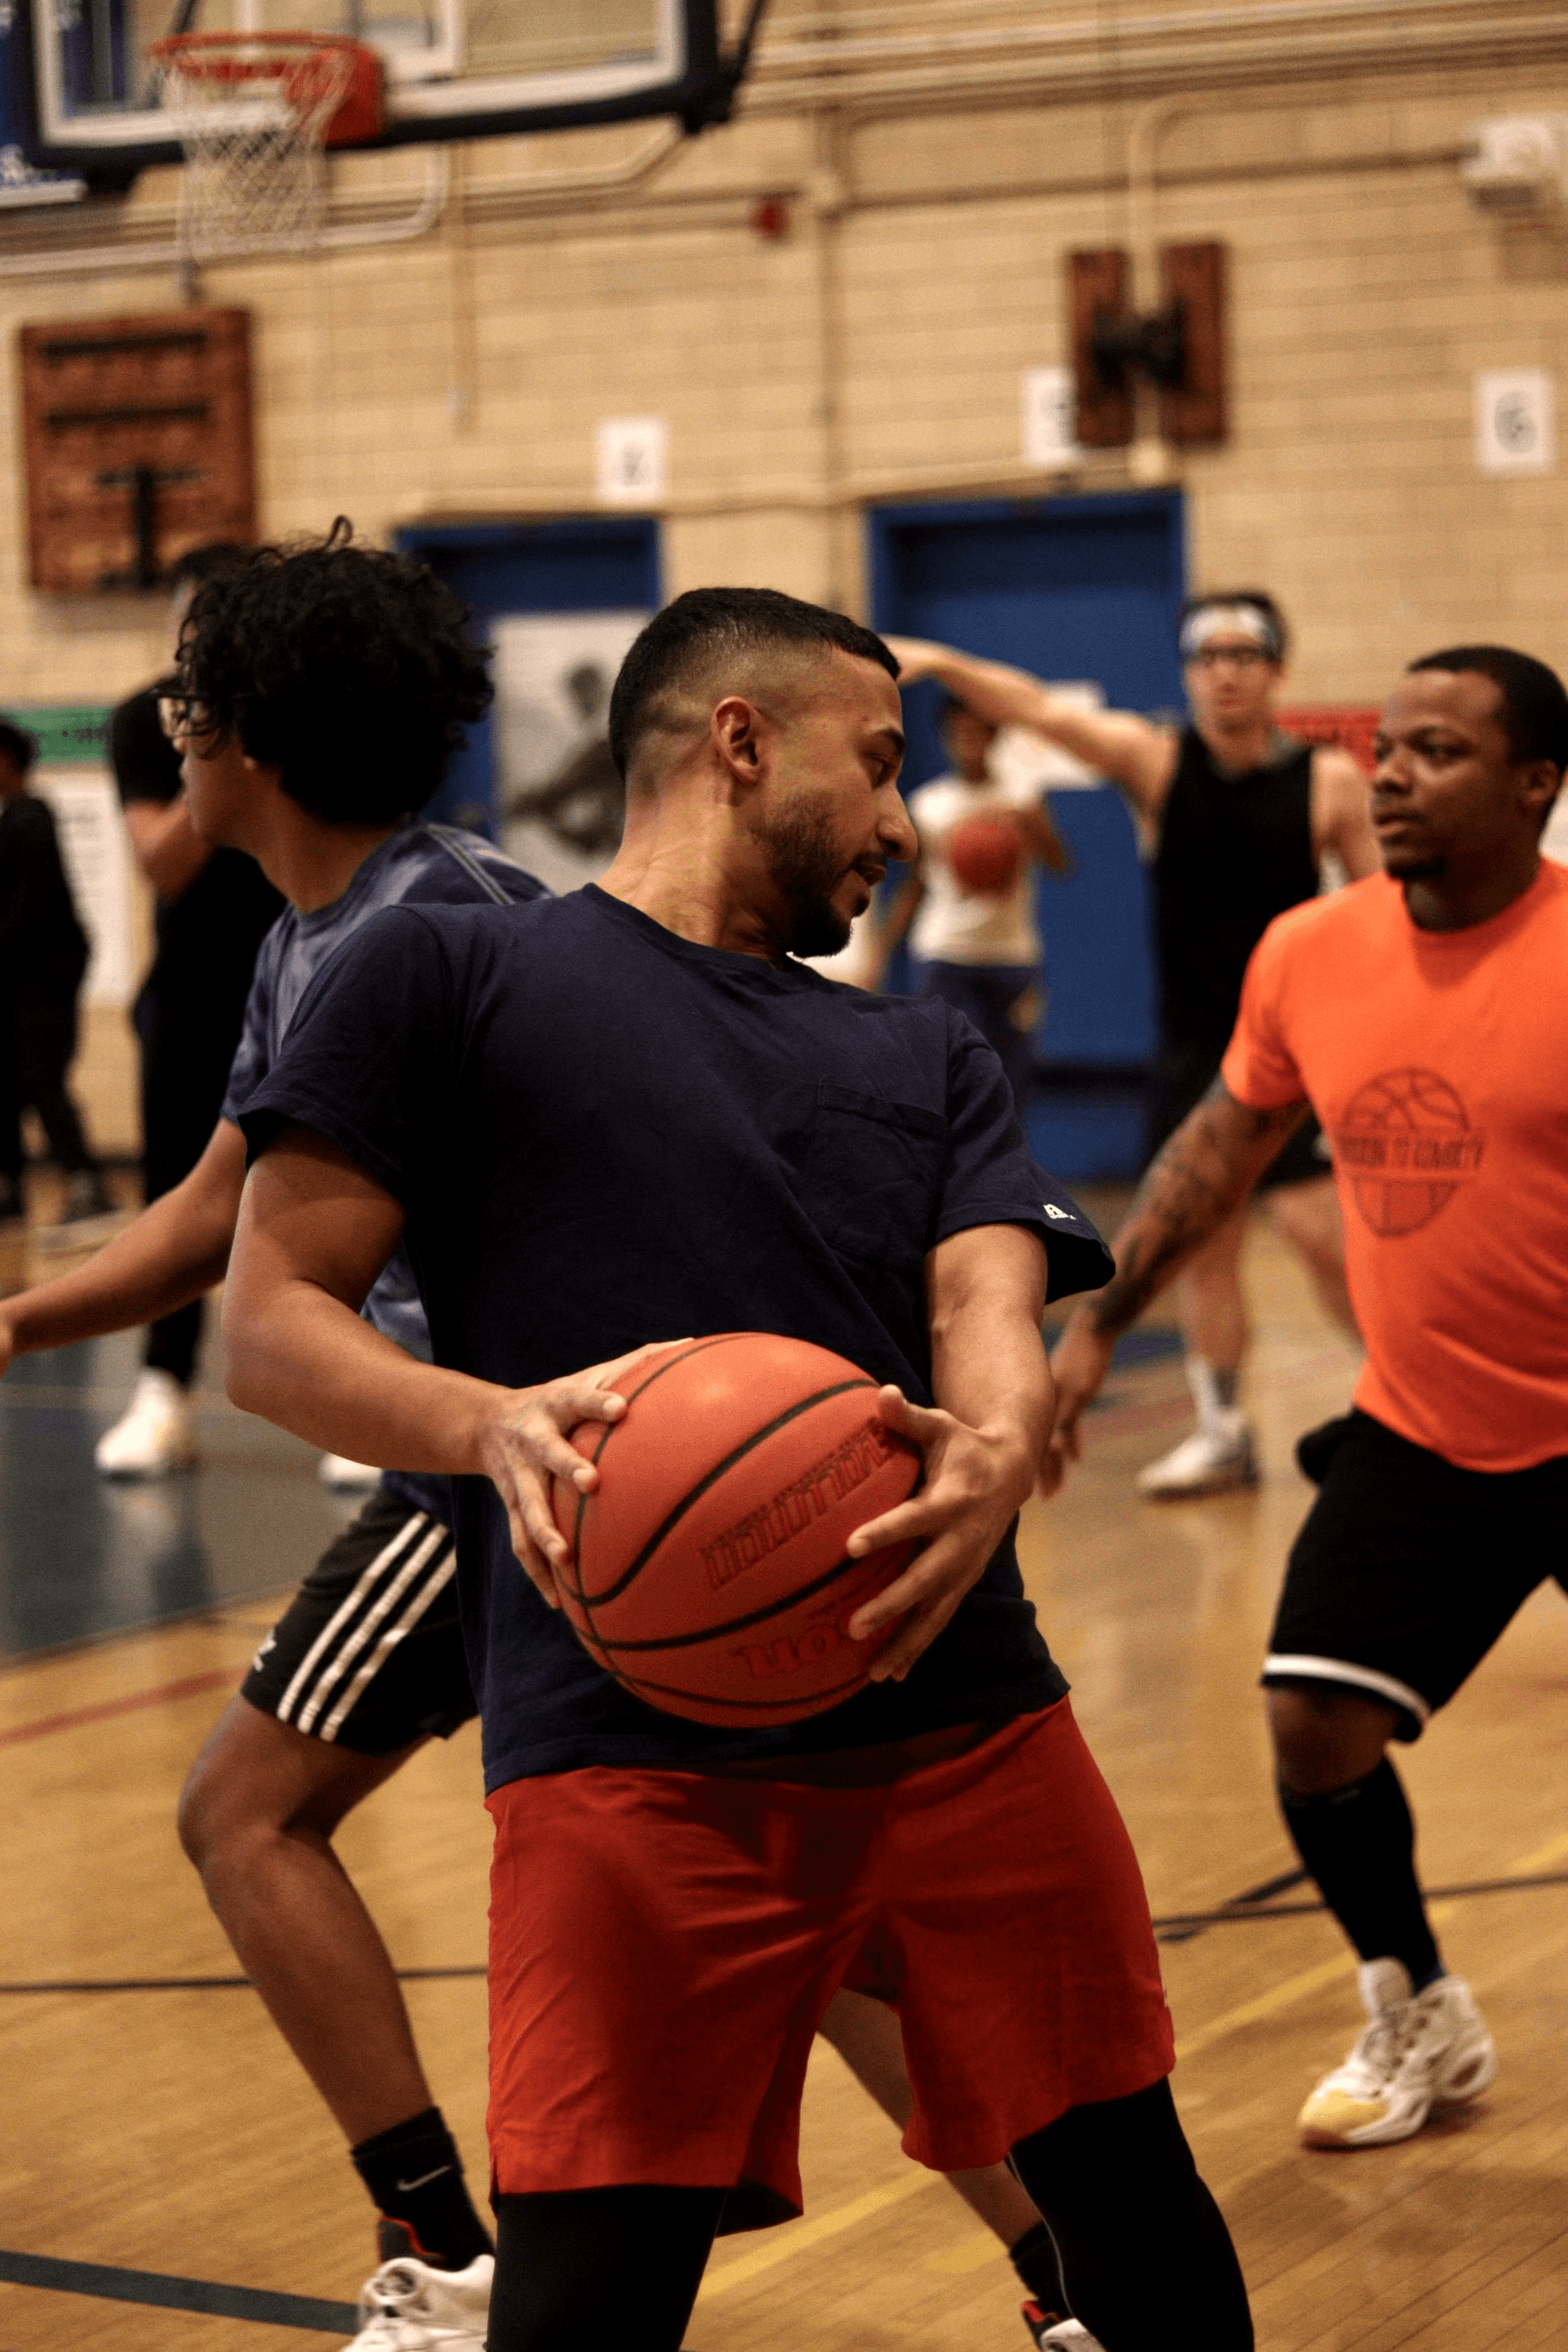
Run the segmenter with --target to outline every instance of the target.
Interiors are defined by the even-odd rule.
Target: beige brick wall
[[[853,602],[863,596],[859,510],[867,497],[1040,491],[1018,463],[1019,371],[1064,358],[1062,257],[1073,246],[1131,241],[1123,166],[1130,139],[1154,152],[1158,180],[1143,215],[1155,239],[1222,237],[1229,247],[1232,433],[1225,446],[1181,458],[1194,578],[1272,585],[1298,624],[1297,691],[1306,699],[1374,698],[1410,656],[1457,637],[1498,637],[1568,667],[1568,504],[1563,468],[1525,480],[1484,480],[1472,461],[1472,376],[1479,368],[1541,364],[1562,379],[1568,311],[1568,230],[1505,231],[1470,206],[1457,163],[1477,116],[1568,106],[1547,68],[1419,69],[1403,77],[1184,97],[1152,117],[1133,103],[1039,106],[870,120],[837,136],[847,207],[820,220],[802,194],[828,148],[810,121],[761,114],[709,135],[618,210],[574,199],[550,214],[506,194],[525,174],[592,168],[647,140],[647,129],[495,145],[458,160],[468,208],[420,243],[208,272],[203,295],[255,312],[262,523],[269,533],[322,529],[340,509],[373,535],[431,515],[594,511],[594,426],[605,415],[659,413],[671,428],[666,572],[671,590],[725,577]],[[47,600],[26,587],[14,384],[0,434],[0,698],[110,699],[149,675],[163,649],[157,600]],[[47,281],[0,277],[6,370],[20,321],[173,304],[173,276],[148,272]],[[341,184],[418,194],[421,158],[353,159]],[[769,244],[747,226],[757,195],[793,190],[789,236]],[[168,207],[169,175],[148,176],[135,202],[140,217]],[[1088,485],[1123,486],[1128,469],[1113,457],[1090,466]]]

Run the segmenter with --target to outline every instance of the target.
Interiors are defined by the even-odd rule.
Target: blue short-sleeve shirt
[[[595,887],[515,907],[402,907],[367,922],[300,1006],[280,1055],[241,1114],[253,1151],[294,1121],[335,1141],[404,1205],[405,1247],[426,1307],[435,1361],[507,1386],[532,1385],[661,1339],[749,1328],[782,1332],[829,1348],[923,1403],[931,1400],[923,1263],[942,1238],[982,1223],[1027,1225],[1049,1244],[1053,1295],[1099,1286],[1110,1259],[1093,1226],[1029,1160],[999,1062],[973,1028],[939,999],[878,998],[826,981],[808,969],[692,944]],[[756,1731],[710,1729],[659,1714],[621,1690],[542,1602],[511,1553],[500,1500],[486,1479],[455,1480],[464,1632],[484,1720],[487,1784],[588,1765],[778,1756],[899,1739],[943,1725],[998,1721],[1049,1703],[1065,1689],[1025,1600],[1011,1537],[905,1682],[874,1686],[803,1725]]]

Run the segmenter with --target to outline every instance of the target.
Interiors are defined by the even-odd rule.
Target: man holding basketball
[[[372,920],[300,1007],[284,1052],[243,1113],[254,1163],[230,1286],[230,1385],[237,1401],[346,1454],[455,1474],[462,1608],[485,1724],[487,1783],[499,1836],[492,1889],[492,2141],[500,2231],[489,2352],[581,2352],[625,2336],[624,2281],[637,2277],[639,2342],[676,2352],[726,2200],[796,2206],[795,2116],[809,2038],[841,1980],[897,2001],[915,2092],[910,2152],[948,2170],[1012,2158],[1057,2239],[1076,2314],[1110,2352],[1157,2344],[1180,2308],[1225,2352],[1251,2344],[1245,2295],[1223,2222],[1194,2171],[1169,2097],[1170,2035],[1137,1868],[1022,1594],[1011,1535],[1050,1416],[1038,1334],[1048,1275],[1058,1296],[1100,1276],[1099,1241],[1027,1161],[996,1057],[940,1000],[880,1000],[835,987],[790,960],[841,947],[889,862],[913,845],[897,785],[902,739],[892,656],[857,625],[767,591],[702,591],[678,600],[637,640],[616,686],[611,736],[637,822],[605,885],[528,909],[391,910]],[[552,1517],[551,1477],[595,1484],[537,1393],[580,1368],[581,1414],[613,1423],[623,1410],[604,1368],[647,1343],[751,1328],[815,1341],[870,1372],[887,1424],[925,1451],[923,1490],[851,1539],[857,1553],[914,1539],[914,1562],[849,1622],[856,1640],[893,1628],[862,1691],[822,1716],[763,1731],[710,1729],[654,1711],[591,1662],[554,1603],[568,1550]],[[410,1251],[430,1321],[436,1362],[416,1364],[359,1319],[358,1304],[401,1241]]]
[[[1545,664],[1502,647],[1456,647],[1414,663],[1384,709],[1372,802],[1385,873],[1278,919],[1254,953],[1221,1077],[1155,1160],[1116,1245],[1118,1277],[1070,1319],[1057,1350],[1057,1463],[1077,1457],[1079,1415],[1103,1381],[1117,1336],[1220,1224],[1314,1108],[1333,1141],[1352,1290],[1369,1350],[1351,1413],[1302,1439],[1299,1460],[1321,1490],[1291,1553],[1264,1672],[1284,1818],[1300,1857],[1357,1952],[1368,2023],[1347,2061],[1319,2082],[1300,2116],[1308,2145],[1364,2148],[1409,2138],[1436,2108],[1473,2098],[1493,2080],[1497,2054],[1475,2000],[1440,1959],[1415,1872],[1413,1821],[1387,1745],[1415,1740],[1473,1671],[1535,1586],[1561,1570],[1568,1528],[1568,1326],[1563,1312],[1568,1214],[1563,1150],[1568,1113],[1558,1010],[1568,969],[1568,873],[1539,856],[1539,839],[1568,766],[1568,693]]]

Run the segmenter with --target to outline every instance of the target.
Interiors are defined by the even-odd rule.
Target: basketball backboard
[[[178,163],[183,151],[160,107],[157,74],[146,61],[151,43],[172,33],[303,31],[350,35],[376,47],[387,68],[386,123],[374,146],[474,139],[663,115],[679,117],[693,131],[725,117],[746,58],[721,51],[717,0],[16,0],[9,65],[17,136],[34,165],[79,172],[100,186],[127,184],[149,163]]]

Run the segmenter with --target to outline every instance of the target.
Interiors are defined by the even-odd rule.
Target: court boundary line
[[[360,2314],[353,2304],[9,2250],[0,2250],[0,2282],[50,2292],[60,2292],[323,2334],[354,2332]]]
[[[21,1744],[132,1713],[238,1685],[247,1670],[245,1666],[228,1666],[216,1669],[68,1711],[0,1729],[0,1748]]]
[[[253,1980],[241,1974],[210,1976],[0,1981],[0,1996],[105,1994],[143,1992],[254,1989]],[[1329,1907],[1322,1901],[1245,1906],[1247,1897],[1237,1897],[1233,1906],[1202,1914],[1175,1915],[1152,1922],[1157,1935],[1163,1927],[1199,1928],[1205,1926],[1239,1924],[1326,1914]],[[1448,1904],[1469,1896],[1525,1892],[1568,1885],[1568,1869],[1425,1889],[1428,1902]],[[405,1967],[394,1971],[400,1983],[482,1979],[489,1974],[486,1963]]]

